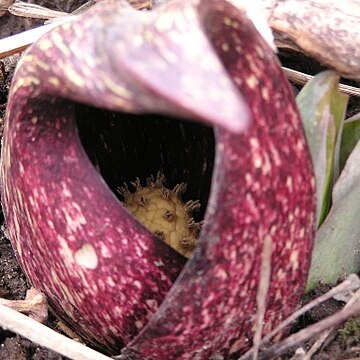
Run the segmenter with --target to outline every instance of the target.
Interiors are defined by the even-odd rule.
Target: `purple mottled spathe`
[[[208,359],[214,356],[236,356],[251,347],[257,311],[256,302],[264,242],[271,245],[271,273],[263,333],[269,332],[297,307],[304,288],[312,249],[314,214],[314,181],[311,163],[300,120],[290,88],[274,55],[242,11],[226,0],[172,0],[150,13],[138,13],[126,6],[124,1],[105,1],[74,21],[56,28],[40,40],[23,56],[15,76],[9,100],[1,159],[2,202],[12,244],[25,271],[35,287],[45,293],[55,311],[87,339],[115,350],[125,345],[122,357],[126,359]],[[216,154],[211,193],[198,246],[193,257],[185,266],[182,258],[138,224],[122,207],[90,162],[78,137],[74,108],[74,101],[121,112],[166,114],[196,120],[213,126],[216,140]]]

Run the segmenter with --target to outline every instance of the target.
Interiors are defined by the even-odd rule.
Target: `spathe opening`
[[[213,129],[199,123],[157,115],[137,115],[125,113],[117,113],[80,104],[76,104],[76,116],[79,134],[82,144],[92,163],[109,187],[119,199],[123,200],[116,189],[124,183],[128,184],[138,177],[144,185],[149,175],[155,175],[159,170],[164,174],[166,187],[173,188],[177,183],[187,182],[187,191],[181,196],[185,202],[191,199],[201,201],[201,208],[194,215],[197,221],[203,220],[210,191],[215,153],[215,141]]]

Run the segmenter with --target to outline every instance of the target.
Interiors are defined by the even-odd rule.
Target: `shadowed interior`
[[[177,183],[187,182],[187,190],[183,195],[183,200],[200,200],[202,207],[194,216],[196,220],[202,219],[205,212],[210,190],[215,152],[215,142],[213,130],[209,127],[193,122],[156,115],[136,115],[125,113],[116,113],[79,104],[76,108],[76,115],[80,138],[87,154],[94,165],[113,192],[122,200],[116,189],[125,182],[128,184],[138,176],[144,186],[146,178],[160,171],[165,175],[165,186],[172,189]]]

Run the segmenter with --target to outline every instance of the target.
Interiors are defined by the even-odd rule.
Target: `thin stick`
[[[41,26],[37,28],[26,31],[0,40],[0,59],[7,57],[11,55],[22,51],[26,49],[30,45],[46,33],[57,26],[67,21],[71,18],[74,18],[69,16],[58,21],[53,23]]]
[[[264,321],[266,306],[266,300],[270,283],[271,272],[271,268],[272,240],[270,236],[265,237],[262,252],[260,274],[259,284],[257,292],[256,303],[257,301],[256,327],[253,339],[253,360],[257,360],[260,347]]]
[[[48,306],[47,301],[45,295],[38,291],[34,288],[30,288],[32,289],[27,290],[26,298],[23,300],[9,300],[0,298],[0,304],[8,307],[16,311],[27,314],[31,318],[41,323],[45,323],[48,318]]]
[[[333,326],[325,331],[319,338],[307,353],[305,357],[304,356],[304,360],[310,360],[315,353],[321,348],[330,335],[334,335],[336,331],[336,327]],[[344,309],[346,309],[350,307],[355,303],[360,300],[360,291],[357,291],[350,299],[345,306]]]
[[[287,75],[288,79],[292,81],[297,84],[302,85],[306,84],[309,80],[311,80],[314,76],[303,73],[302,72],[291,69],[290,68],[282,67],[285,72]],[[342,92],[353,96],[360,97],[360,88],[347,85],[340,83],[339,88]]]
[[[7,57],[13,54],[21,52],[43,35],[55,27],[73,18],[78,14],[83,12],[95,4],[102,0],[91,0],[70,14],[59,12],[49,12],[47,9],[37,5],[24,3],[20,2],[10,6],[8,10],[17,15],[29,17],[36,17],[44,19],[50,19],[54,21],[48,22],[44,25],[6,38],[0,39],[0,59]],[[152,7],[152,0],[133,0],[130,2],[136,10],[148,9]]]
[[[7,329],[20,335],[40,345],[48,348],[62,355],[74,360],[111,360],[113,359],[100,353],[64,336],[28,317],[20,313],[0,304],[0,327]]]
[[[329,337],[332,334],[334,334],[334,327],[330,327],[332,328],[328,329],[322,333],[316,341],[307,352],[304,356],[302,360],[311,360],[313,356],[316,353],[322,348],[325,342]]]
[[[259,359],[269,359],[273,357],[278,356],[282,354],[291,348],[300,343],[306,341],[310,339],[316,335],[332,327],[338,326],[340,325],[350,318],[360,313],[360,301],[358,301],[353,304],[347,308],[343,308],[342,310],[314,324],[307,327],[292,335],[291,335],[282,341],[273,345],[259,355]]]
[[[360,288],[360,281],[359,277],[355,274],[350,274],[342,283],[333,288],[325,294],[313,300],[298,310],[296,311],[270,332],[263,338],[260,345],[268,344],[271,339],[282,330],[288,326],[292,323],[299,317],[308,311],[338,294],[343,292],[356,290]],[[250,358],[254,350],[253,346],[248,352],[241,356],[239,360],[245,360]]]
[[[277,327],[266,335],[263,339],[265,342],[270,340],[277,334],[296,320],[296,319],[316,306],[317,306],[331,298],[340,293],[356,290],[360,288],[360,282],[359,277],[355,274],[350,274],[347,279],[340,284],[330,290],[326,293],[313,300],[304,306],[300,309],[296,311],[284,321]]]

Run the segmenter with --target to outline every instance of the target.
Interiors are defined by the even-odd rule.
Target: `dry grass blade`
[[[6,13],[10,5],[14,3],[15,0],[0,0],[0,17]]]
[[[69,15],[68,13],[60,11],[52,10],[40,5],[28,3],[22,1],[4,0],[4,4],[0,1],[0,16],[7,11],[16,16],[23,17],[48,20],[57,18]],[[129,0],[130,5],[134,7],[137,10],[142,10],[151,9],[153,5],[152,0]],[[91,0],[86,3],[82,5],[72,13],[73,15],[82,13],[89,8],[102,0]]]
[[[7,57],[13,54],[21,52],[43,35],[54,27],[59,25],[64,22],[85,11],[92,6],[102,1],[103,0],[91,0],[81,6],[71,14],[58,11],[54,11],[38,5],[25,3],[20,1],[8,6],[7,0],[0,0],[0,17],[2,13],[1,9],[6,9],[14,15],[33,18],[50,20],[46,24],[46,25],[11,36],[0,40],[0,59]],[[152,0],[132,0],[128,2],[137,10],[151,9],[153,5]],[[13,2],[12,0],[9,4]]]
[[[51,10],[45,7],[39,5],[27,3],[21,1],[17,1],[7,9],[12,14],[17,16],[24,17],[40,19],[50,19],[68,15],[67,13],[59,11]]]
[[[60,20],[56,22],[41,26],[37,28],[20,33],[0,40],[0,59],[7,57],[11,55],[22,51],[38,39],[43,35],[55,27],[73,18],[74,17],[70,16]]]
[[[44,34],[52,28],[52,26],[46,25],[46,27],[41,27],[23,32],[16,35],[10,36],[0,40],[0,59],[7,57],[11,55],[22,51],[28,46],[34,42],[39,37]]]
[[[103,0],[90,0],[79,7],[72,12],[72,15],[76,15],[81,13],[85,11],[97,3],[101,2]]]
[[[287,75],[288,79],[293,82],[300,85],[304,85],[305,84],[314,77],[314,76],[303,73],[302,72],[291,69],[284,67],[283,68],[283,69]],[[347,85],[340,83],[339,86],[340,91],[341,91],[352,96],[360,97],[360,88]]]
[[[112,360],[111,358],[104,355],[62,335],[30,318],[22,314],[3,305],[0,305],[0,327],[7,329],[20,335],[42,346],[43,346],[71,359],[78,360]]]

